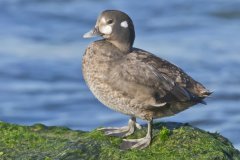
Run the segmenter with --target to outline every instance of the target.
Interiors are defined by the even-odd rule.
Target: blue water
[[[83,81],[81,71],[81,60],[85,47],[95,39],[83,39],[82,35],[94,26],[96,18],[101,11],[107,9],[117,9],[127,12],[133,19],[137,33],[135,46],[149,51],[178,65],[197,80],[215,93],[207,100],[208,106],[199,105],[171,117],[161,119],[157,121],[164,121],[187,122],[197,127],[213,132],[218,132],[231,140],[236,148],[240,148],[240,52],[240,1],[218,0],[199,0],[195,1],[185,0],[162,0],[142,1],[136,0],[122,1],[68,0],[0,0],[0,120],[20,124],[31,125],[35,123],[42,123],[49,125],[67,126],[73,129],[91,130],[99,126],[121,126],[126,124],[128,117],[113,111],[105,107],[94,98]]]

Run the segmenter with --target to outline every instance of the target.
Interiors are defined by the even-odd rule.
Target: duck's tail
[[[199,103],[201,103],[205,105],[207,104],[203,99],[210,96],[213,92],[211,92],[207,90],[203,92],[202,92],[200,96],[199,98],[198,96],[199,100],[198,98]]]
[[[213,92],[211,92],[207,90],[207,91],[202,92],[201,95],[202,98],[205,98],[211,95]]]

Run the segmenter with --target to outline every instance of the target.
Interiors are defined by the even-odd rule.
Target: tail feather
[[[203,92],[201,94],[202,99],[203,98],[205,98],[211,95],[213,92],[207,91]]]
[[[193,95],[192,96],[192,100],[198,103],[200,103],[206,105],[208,104],[202,99],[204,99],[213,93],[214,92],[211,92],[207,90],[206,92],[206,90],[199,95],[201,96]]]
[[[199,103],[201,103],[205,105],[207,105],[207,104],[203,99],[211,95],[213,92],[207,91],[205,91],[201,93],[201,95],[198,100],[199,100]]]
[[[198,103],[200,103],[206,105],[208,104],[203,100],[204,98],[204,97],[192,97],[192,101],[194,101]]]

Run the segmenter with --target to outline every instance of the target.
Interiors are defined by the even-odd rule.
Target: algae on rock
[[[72,160],[86,159],[121,160],[127,159],[131,160],[137,159],[175,160],[240,160],[240,152],[232,146],[232,145],[227,139],[216,133],[210,133],[185,124],[166,122],[168,123],[158,123],[154,124],[153,134],[154,136],[151,146],[143,150],[133,150],[123,151],[119,150],[119,146],[122,140],[118,138],[106,136],[100,131],[95,130],[91,132],[76,131],[63,127],[47,127],[41,124],[37,124],[32,126],[22,126],[0,122],[0,159],[7,160],[7,159],[22,160],[28,159],[41,160],[53,160],[57,159]],[[139,138],[144,136],[146,129],[140,130],[128,138]]]

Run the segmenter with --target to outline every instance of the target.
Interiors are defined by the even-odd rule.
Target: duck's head
[[[103,38],[111,43],[122,51],[125,52],[129,52],[132,50],[132,46],[134,42],[135,36],[134,26],[132,21],[130,17],[125,13],[117,10],[107,10],[102,12],[97,20],[95,27],[90,31],[83,35],[84,38],[89,38],[97,36],[102,36]]]

